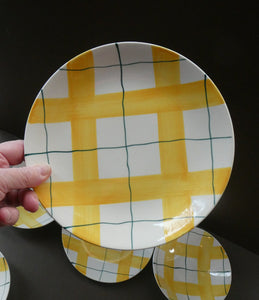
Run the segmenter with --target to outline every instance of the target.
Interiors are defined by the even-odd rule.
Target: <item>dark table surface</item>
[[[258,283],[259,275],[258,210],[257,141],[257,129],[258,61],[256,57],[258,50],[258,27],[256,6],[230,1],[221,2],[201,1],[161,1],[157,2],[141,1],[135,5],[132,1],[125,3],[117,1],[75,1],[71,2],[49,1],[42,3],[35,1],[12,1],[0,0],[0,128],[18,137],[23,138],[26,120],[35,97],[46,80],[64,63],[84,51],[103,44],[118,41],[142,41],[161,45],[176,51],[192,60],[206,72],[218,87],[228,106],[234,126],[236,147],[234,167],[228,186],[219,203],[210,215],[201,223],[201,227],[215,235],[225,248],[230,258],[233,274],[233,281],[227,300],[257,299],[259,292]],[[63,250],[61,239],[61,228],[55,222],[39,229],[27,230],[12,228],[0,228],[0,250],[7,258],[11,271],[11,286],[9,300],[34,299],[165,299],[156,284],[150,263],[140,274],[127,282],[116,284],[103,284],[87,279],[74,269],[68,261]]]

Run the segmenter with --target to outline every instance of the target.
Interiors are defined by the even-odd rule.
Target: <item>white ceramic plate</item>
[[[1,252],[0,253],[0,299],[3,300],[7,299],[10,287],[10,273],[8,264],[5,258]]]
[[[35,189],[42,204],[59,224],[81,239],[103,247],[128,250],[153,247],[177,238],[190,230],[205,218],[215,206],[225,189],[232,169],[234,150],[234,138],[231,120],[225,103],[220,93],[209,77],[198,67],[189,60],[176,52],[156,45],[134,42],[125,42],[101,46],[85,52],[66,63],[50,78],[40,91],[31,109],[26,126],[25,139],[25,158],[27,166],[44,162],[50,164],[53,171],[50,179]]]
[[[140,250],[130,251],[125,250],[123,251],[104,248],[94,245],[79,239],[66,230],[62,229],[62,240],[64,249],[67,256],[72,265],[82,274],[87,277],[96,281],[110,283],[122,282],[132,278],[142,271],[150,260],[154,249],[152,248]]]
[[[33,213],[26,211],[22,206],[16,208],[19,210],[19,218],[15,225],[12,225],[15,227],[25,229],[32,229],[42,227],[54,221],[53,219],[40,204],[38,211]]]
[[[163,293],[168,299],[177,300],[200,300],[204,299],[219,300],[223,300],[227,295],[230,288],[231,280],[231,268],[229,260],[225,251],[216,239],[207,232],[196,228],[174,241],[172,241],[155,249],[153,259],[153,270],[158,285]]]

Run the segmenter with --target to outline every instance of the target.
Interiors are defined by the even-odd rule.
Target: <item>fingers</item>
[[[10,165],[15,165],[19,164],[23,161],[24,157],[24,142],[21,140],[14,140],[16,141],[12,141],[1,143],[0,146],[0,153],[2,156],[6,158]]]
[[[35,166],[19,168],[14,168],[0,169],[0,201],[4,199],[6,194],[10,191],[17,189],[21,189],[35,187],[47,180],[51,173],[51,169],[49,165],[37,165]]]
[[[39,206],[39,201],[37,195],[33,190],[29,189],[24,189],[20,190],[13,190],[8,193],[7,194],[4,200],[0,201],[0,207],[4,207],[8,206],[12,207],[23,206],[25,210],[32,212],[36,212],[38,210]]]
[[[26,210],[31,212],[35,212],[37,211],[39,207],[39,203],[37,195],[34,191],[26,189],[28,190],[19,191],[19,197],[18,197],[21,204]]]
[[[6,196],[4,200],[0,201],[0,207],[5,207],[7,206],[16,207],[21,205],[21,203],[18,197],[19,193],[19,191],[17,190],[14,190],[10,191],[10,192],[6,194]]]
[[[38,210],[39,206],[39,202],[36,194],[34,191],[27,189],[23,189],[25,190],[14,190],[8,193],[6,197],[3,201],[0,202],[0,226],[13,225],[18,221],[19,217],[19,212],[16,206],[18,206],[22,205],[26,210],[31,212],[35,212]]]
[[[7,225],[13,225],[18,221],[19,215],[19,211],[14,207],[2,207],[4,208],[0,208],[0,226]]]
[[[29,188],[35,187],[47,180],[51,173],[51,169],[49,165],[41,165],[19,168],[8,168],[12,165],[18,165],[24,160],[24,144],[22,140],[17,140],[15,141],[6,142],[0,144],[0,226],[5,225],[14,225],[17,221],[19,217],[19,212],[16,207],[17,206],[22,205],[27,210],[31,212],[37,211],[39,204],[36,193],[30,190]]]
[[[0,168],[8,168],[10,166],[8,161],[2,153],[0,153]]]

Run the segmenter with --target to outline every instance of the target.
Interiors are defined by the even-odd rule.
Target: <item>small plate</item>
[[[10,273],[8,264],[5,258],[1,252],[0,253],[0,299],[3,300],[7,299],[10,287]]]
[[[151,44],[134,42],[124,42],[101,46],[85,52],[66,63],[52,76],[42,88],[36,98],[27,121],[25,133],[25,159],[27,165],[49,163],[52,168],[52,174],[49,180],[35,189],[42,204],[59,224],[81,239],[106,248],[130,250],[148,248],[163,244],[177,238],[190,230],[204,219],[215,206],[225,189],[231,173],[234,153],[234,137],[230,115],[223,98],[211,79],[198,67],[185,57],[171,50]]]
[[[14,227],[26,229],[32,229],[41,227],[46,225],[50,223],[54,220],[44,208],[40,204],[38,211],[33,213],[27,211],[22,207],[17,207],[20,213],[19,218],[15,225],[13,225]]]
[[[196,228],[174,241],[172,241],[155,249],[153,259],[153,270],[158,285],[163,293],[168,299],[177,300],[202,300],[200,299],[224,300],[230,288],[231,282],[231,268],[229,260],[225,251],[216,239],[207,232]]]
[[[114,250],[100,247],[89,243],[79,239],[66,230],[62,228],[62,240],[64,249],[67,256],[72,265],[81,273],[85,276],[96,281],[110,283],[122,282],[132,278],[142,271],[150,260],[153,253],[153,248],[131,251],[126,251]]]

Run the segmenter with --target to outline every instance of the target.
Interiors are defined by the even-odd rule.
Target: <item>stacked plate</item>
[[[0,299],[2,299],[3,300],[7,298],[9,292],[10,286],[10,273],[8,264],[5,258],[1,252],[0,253]]]
[[[62,229],[62,240],[64,249],[67,256],[72,265],[81,273],[87,277],[96,281],[110,283],[121,282],[132,278],[142,271],[148,263],[152,256],[153,252],[153,248],[132,251],[107,249],[99,246],[94,245],[79,239],[66,230]]]
[[[67,256],[72,265],[81,273],[85,276],[96,281],[113,283],[127,280],[138,274],[148,263],[154,251],[153,260],[153,270],[156,281],[163,294],[169,299],[176,300],[224,300],[229,291],[231,283],[231,266],[227,255],[225,251],[218,241],[210,233],[198,228],[194,229],[177,239],[161,246],[154,248],[131,251],[122,251],[103,248],[89,243],[79,239],[66,230],[62,229],[62,240],[64,249]]]
[[[21,206],[17,208],[19,211],[19,218],[15,225],[12,226],[19,228],[28,229],[38,228],[46,225],[52,222],[53,218],[48,214],[44,208],[40,204],[38,211],[33,213],[27,211],[22,207]]]
[[[177,300],[224,300],[230,288],[231,280],[231,269],[229,260],[225,251],[218,241],[209,233],[198,228],[196,228],[174,241],[172,241],[155,249],[153,259],[153,269],[156,281],[162,292],[168,299]]]

